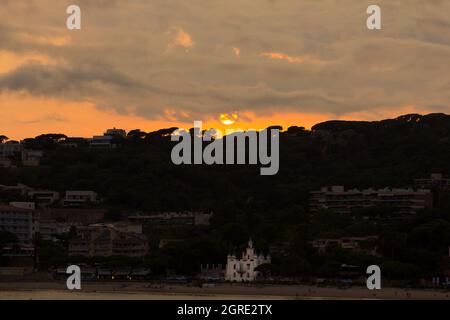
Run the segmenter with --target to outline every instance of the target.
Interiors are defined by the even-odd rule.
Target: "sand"
[[[417,299],[440,300],[450,300],[450,292],[442,290],[408,290],[396,288],[384,288],[380,290],[372,291],[362,287],[355,287],[344,289],[329,287],[320,287],[301,285],[278,285],[264,286],[229,284],[219,284],[211,288],[203,288],[185,285],[167,285],[163,286],[145,282],[100,282],[82,283],[81,291],[70,291],[66,289],[64,282],[21,282],[17,283],[3,282],[0,286],[0,299],[5,300],[124,300],[241,300],[285,300],[308,299]]]

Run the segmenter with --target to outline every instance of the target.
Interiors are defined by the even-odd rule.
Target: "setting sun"
[[[233,112],[231,113],[226,113],[220,114],[220,116],[219,118],[221,123],[225,125],[231,125],[235,123],[237,121],[238,117],[237,113]]]

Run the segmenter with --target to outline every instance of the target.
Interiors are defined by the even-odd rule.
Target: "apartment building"
[[[77,228],[77,238],[70,241],[69,244],[69,255],[76,256],[111,256],[116,255],[132,257],[136,257],[145,256],[148,252],[148,242],[146,236],[141,234],[130,232],[122,232],[110,226],[101,224]]]
[[[90,148],[99,149],[108,149],[115,148],[116,146],[113,141],[115,137],[120,137],[125,138],[126,136],[126,131],[122,129],[112,128],[114,129],[107,129],[102,136],[95,136],[94,135],[92,139],[90,139],[89,146]]]
[[[395,208],[400,214],[413,214],[421,209],[433,207],[433,195],[430,190],[422,189],[394,189],[389,188],[379,189],[366,189],[362,190],[356,189],[345,190],[343,186],[333,186],[331,187],[324,187],[317,191],[310,192],[310,212],[316,212],[322,209],[331,209],[338,213],[350,213],[353,209],[365,208],[375,206],[387,206]]]
[[[35,230],[35,225],[33,217],[33,209],[17,206],[11,205],[15,203],[13,203],[8,205],[0,205],[0,230],[9,232],[15,235],[19,241],[19,245],[31,245],[33,238]]]
[[[338,247],[346,250],[355,251],[365,251],[371,254],[376,255],[376,242],[379,238],[376,236],[368,236],[366,237],[345,237],[329,239],[327,238],[316,239],[310,242],[313,248],[314,248],[320,253],[324,253],[328,250],[332,248]]]

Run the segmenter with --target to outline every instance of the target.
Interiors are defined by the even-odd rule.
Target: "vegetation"
[[[174,128],[147,133],[138,129],[131,131],[126,138],[115,137],[119,147],[111,150],[93,150],[85,147],[76,149],[64,148],[57,143],[65,135],[51,134],[25,140],[28,147],[45,150],[45,158],[40,167],[12,170],[0,169],[0,184],[22,183],[52,190],[82,189],[95,190],[104,197],[105,205],[115,209],[108,212],[107,221],[115,221],[128,212],[144,212],[190,210],[214,212],[211,228],[199,232],[189,232],[186,241],[171,244],[159,250],[155,246],[150,256],[138,262],[162,273],[169,267],[180,273],[188,274],[198,271],[200,263],[223,263],[229,251],[239,253],[250,235],[260,250],[268,252],[272,246],[273,264],[269,267],[274,274],[294,276],[321,275],[335,275],[342,263],[360,265],[375,261],[385,266],[388,275],[394,278],[430,276],[443,272],[443,257],[447,255],[450,242],[450,196],[439,192],[436,209],[421,212],[417,216],[401,221],[386,219],[397,215],[391,208],[374,208],[356,211],[346,217],[325,211],[312,216],[308,209],[309,191],[328,185],[344,185],[348,187],[403,187],[411,185],[413,178],[428,177],[431,172],[450,173],[450,115],[432,114],[427,116],[407,115],[396,119],[373,122],[330,121],[316,125],[311,131],[298,127],[292,127],[282,133],[280,139],[280,172],[274,176],[260,176],[258,166],[233,166],[176,166],[171,163],[170,154],[173,144],[168,136]],[[379,235],[378,248],[383,258],[336,250],[320,255],[311,248],[310,241],[319,237],[362,236]]]

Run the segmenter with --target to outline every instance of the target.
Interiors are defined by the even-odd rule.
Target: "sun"
[[[231,125],[235,123],[237,121],[238,117],[237,113],[236,112],[233,112],[229,113],[224,113],[220,114],[219,119],[222,124],[227,125]]]

